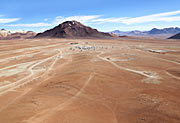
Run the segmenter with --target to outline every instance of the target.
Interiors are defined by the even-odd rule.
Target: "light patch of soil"
[[[142,82],[148,84],[160,84],[161,83],[159,79],[155,78],[145,78],[147,79],[143,79]]]

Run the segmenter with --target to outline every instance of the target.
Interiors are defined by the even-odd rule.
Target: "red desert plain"
[[[0,123],[180,123],[180,40],[168,40],[137,38],[132,38],[124,37],[124,38],[104,40],[100,39],[33,39],[11,40],[0,40]]]

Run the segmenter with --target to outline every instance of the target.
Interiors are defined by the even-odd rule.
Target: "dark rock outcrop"
[[[180,39],[180,33],[177,34],[167,39]]]

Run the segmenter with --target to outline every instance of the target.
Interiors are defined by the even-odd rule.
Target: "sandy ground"
[[[0,123],[145,123],[180,123],[180,117],[180,41],[166,40],[140,39],[131,39],[123,38],[116,40],[97,40],[83,39],[79,40],[65,39],[37,39],[15,40],[0,40]]]

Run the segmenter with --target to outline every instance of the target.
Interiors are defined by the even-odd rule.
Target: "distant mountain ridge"
[[[0,39],[21,39],[32,38],[37,34],[35,32],[31,31],[22,31],[24,30],[20,31],[10,31],[3,29],[1,29],[0,32]]]
[[[170,28],[166,28],[162,29],[153,28],[152,30],[148,31],[137,31],[139,30],[131,31],[127,31],[127,32],[116,30],[109,33],[111,33],[121,36],[125,36],[123,35],[130,36],[143,36],[147,37],[152,36],[162,36],[162,37],[164,36],[166,38],[174,35],[178,33],[180,33],[180,28],[176,27],[175,28],[171,27]]]
[[[52,29],[46,31],[42,33],[38,33],[35,37],[36,38],[109,38],[113,37],[112,35],[108,33],[100,32],[96,29],[94,29],[90,27],[88,27],[84,25],[79,22],[75,21],[67,21],[65,22],[61,24],[60,24]]]
[[[148,34],[170,34],[168,33],[172,34],[175,34],[180,33],[180,28],[176,27],[175,28],[171,27],[172,28],[168,28],[160,29],[154,28],[148,32],[150,33]]]

